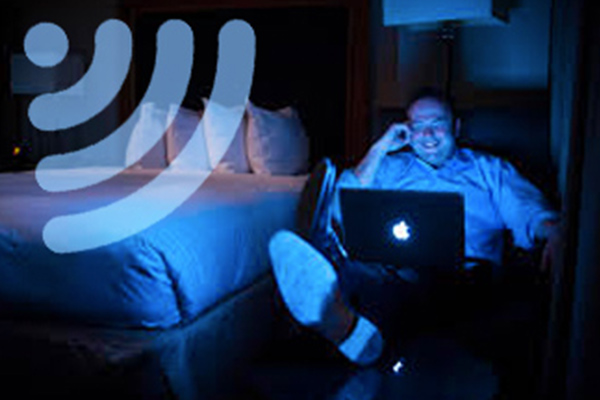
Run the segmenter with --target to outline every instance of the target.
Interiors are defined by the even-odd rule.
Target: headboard
[[[250,100],[268,109],[293,104],[299,111],[311,140],[311,160],[317,161],[326,156],[341,162],[356,159],[362,149],[368,133],[368,37],[368,2],[361,0],[174,0],[167,2],[160,0],[124,0],[124,7],[135,30],[137,50],[148,53],[149,57],[136,55],[136,59],[150,60],[148,65],[137,65],[129,102],[125,108],[135,105],[148,82],[153,60],[153,35],[160,23],[168,18],[180,18],[192,25],[198,45],[195,50],[202,56],[196,58],[201,65],[195,65],[191,85],[196,94],[189,93],[186,104],[192,107],[199,96],[206,96],[212,85],[216,60],[216,41],[220,27],[229,19],[236,18],[246,20],[254,28],[257,38],[257,46],[255,72]]]

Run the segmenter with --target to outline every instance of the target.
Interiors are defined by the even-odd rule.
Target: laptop
[[[344,245],[350,258],[366,262],[375,262],[399,267],[449,269],[454,270],[462,265],[464,254],[464,198],[460,193],[385,190],[367,189],[340,189],[340,200],[344,229]]]

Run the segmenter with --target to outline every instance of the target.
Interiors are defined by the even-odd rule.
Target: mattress
[[[91,250],[65,254],[54,253],[45,246],[42,237],[43,226],[53,217],[102,207],[130,194],[153,178],[158,172],[149,170],[123,172],[111,180],[89,188],[67,193],[47,193],[38,186],[33,172],[0,174],[0,313],[30,317],[35,316],[120,328],[165,328],[186,323],[227,296],[254,282],[269,269],[267,246],[270,237],[277,229],[294,227],[297,202],[306,177],[283,177],[246,174],[212,174],[186,202],[168,217],[147,229],[122,241]],[[170,184],[175,185],[191,178],[190,173],[174,172]],[[103,229],[111,229],[111,225],[128,222],[124,221],[107,221]],[[70,179],[68,173],[57,171],[57,179]]]

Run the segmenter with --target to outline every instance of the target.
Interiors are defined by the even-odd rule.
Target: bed
[[[0,298],[2,313],[0,345],[3,350],[3,377],[23,373],[36,376],[62,394],[85,393],[86,398],[115,390],[132,398],[217,398],[239,364],[268,342],[273,318],[273,288],[267,251],[268,238],[278,229],[294,227],[298,198],[307,177],[213,173],[199,190],[168,218],[126,240],[93,250],[69,254],[56,254],[47,249],[42,240],[41,231],[46,221],[53,216],[99,207],[126,195],[152,179],[159,171],[145,169],[125,171],[112,180],[90,188],[66,194],[48,194],[38,186],[33,172],[0,174]],[[193,172],[173,172],[172,185],[189,178]]]
[[[142,106],[142,116],[125,150],[125,160],[133,160],[134,167],[109,182],[75,192],[49,196],[36,186],[32,172],[0,174],[0,376],[5,388],[14,386],[23,398],[40,398],[51,394],[59,398],[142,398],[215,399],[229,397],[236,375],[244,374],[244,365],[277,337],[278,307],[266,249],[267,240],[276,229],[294,227],[296,206],[306,178],[302,176],[267,176],[275,174],[306,174],[310,168],[299,167],[307,157],[313,163],[326,156],[345,161],[360,153],[367,121],[365,72],[368,65],[365,4],[353,0],[228,2],[127,1],[117,13],[135,31],[133,73],[116,100],[123,116],[131,115],[134,107]],[[153,178],[157,171],[174,165],[176,155],[190,138],[189,127],[197,125],[213,83],[218,31],[231,18],[250,22],[260,40],[246,121],[241,124],[231,145],[232,157],[215,158],[209,118],[204,118],[206,154],[197,154],[196,165],[226,171],[213,174],[198,192],[166,220],[123,242],[78,254],[57,255],[47,251],[41,240],[40,230],[51,216],[100,207],[128,194]],[[164,122],[172,110],[141,104],[155,67],[156,30],[165,20],[175,18],[188,22],[193,27],[196,53],[193,75],[182,107],[170,127]],[[31,166],[47,155],[69,153],[101,139],[91,122],[56,136],[27,132],[33,148],[24,158]],[[135,145],[137,139],[147,141],[145,134],[156,126],[166,137],[147,153]],[[301,151],[302,136],[296,120],[301,118],[310,141],[310,154]],[[267,130],[261,119],[276,122]],[[21,385],[13,377],[25,378],[28,385]],[[181,170],[174,180],[187,178]],[[81,17],[81,24],[90,25],[87,17]],[[283,139],[275,152],[275,139]],[[113,159],[122,157],[120,147]]]

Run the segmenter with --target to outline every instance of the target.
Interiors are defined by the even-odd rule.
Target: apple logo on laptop
[[[410,228],[407,223],[403,220],[393,225],[392,231],[393,235],[397,240],[404,241],[405,241],[409,239],[411,235],[410,232]]]

